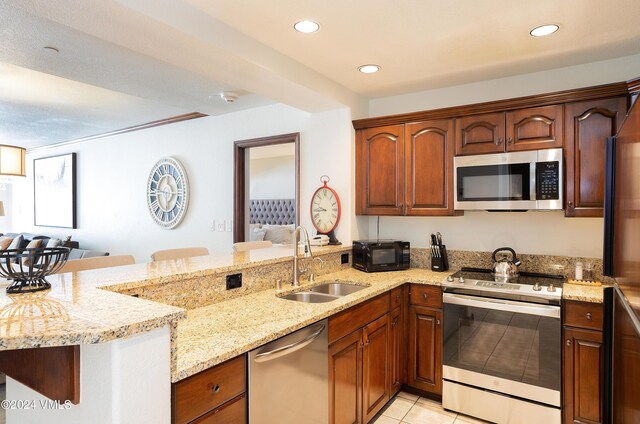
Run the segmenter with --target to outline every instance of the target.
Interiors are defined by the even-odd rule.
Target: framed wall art
[[[63,155],[34,159],[34,225],[39,226],[77,228],[76,223],[76,153],[71,153]]]

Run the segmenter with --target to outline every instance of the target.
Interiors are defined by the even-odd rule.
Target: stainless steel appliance
[[[454,157],[454,186],[456,190],[453,207],[457,210],[559,210],[563,208],[563,171],[562,148],[542,150]]]
[[[410,242],[392,240],[362,240],[358,241],[354,241],[352,247],[352,267],[367,272],[372,272],[401,270],[410,268]]]
[[[542,423],[549,424],[561,422],[561,329],[560,311],[563,277],[523,273],[507,281],[495,281],[490,270],[464,269],[443,280],[443,391],[442,400],[444,408],[498,423]]]
[[[297,424],[301,422],[312,424],[328,424],[328,321],[325,319],[267,344],[249,353],[249,423],[254,424]]]

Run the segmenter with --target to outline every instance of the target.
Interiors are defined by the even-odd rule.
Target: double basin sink
[[[292,300],[307,303],[323,303],[332,301],[366,288],[368,287],[365,286],[347,283],[334,282],[320,285],[311,288],[305,291],[295,292],[284,296],[280,296],[281,299]]]

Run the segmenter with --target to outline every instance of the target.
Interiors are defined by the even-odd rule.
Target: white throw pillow
[[[265,237],[266,233],[266,229],[264,229],[257,228],[250,232],[250,241],[263,241]]]
[[[275,245],[277,243],[284,244],[290,244],[291,242],[293,230],[290,226],[284,225],[263,225],[262,229],[267,231],[265,235],[264,240],[272,241]]]

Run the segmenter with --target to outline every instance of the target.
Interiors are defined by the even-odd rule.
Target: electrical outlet
[[[242,273],[237,273],[239,274],[231,274],[226,276],[226,289],[228,290],[232,289],[239,288],[242,286]]]
[[[349,254],[347,253],[343,253],[341,256],[341,264],[348,264],[349,262]]]

